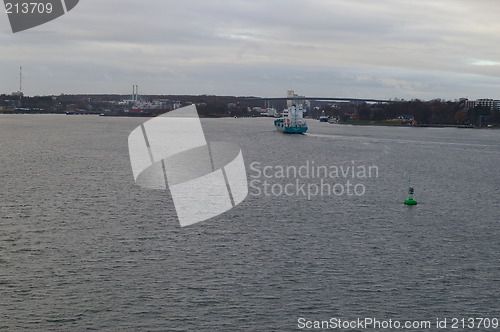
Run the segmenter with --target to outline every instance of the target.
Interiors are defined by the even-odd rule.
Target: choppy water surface
[[[258,175],[249,165],[298,167],[312,161],[316,165],[377,166],[378,177],[351,180],[365,187],[365,195],[285,196],[257,196],[255,188],[240,206],[216,218],[183,229],[178,225],[174,207],[167,192],[146,190],[134,186],[127,148],[127,135],[145,119],[45,115],[0,117],[0,331],[36,330],[259,331],[295,331],[299,316],[312,320],[371,318],[401,320],[433,320],[437,318],[499,317],[499,203],[500,131],[488,130],[340,126],[311,121],[308,135],[290,136],[275,132],[270,119],[207,119],[202,121],[209,140],[236,142],[241,147],[251,179]],[[419,206],[404,207],[409,176],[413,181]],[[270,184],[286,184],[289,179],[270,178]],[[318,179],[298,179],[307,184]],[[329,182],[346,183],[343,177]]]

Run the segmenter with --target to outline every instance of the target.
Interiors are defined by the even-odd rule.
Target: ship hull
[[[308,128],[306,127],[287,127],[285,128],[281,127],[277,127],[278,132],[279,131],[282,131],[283,133],[296,134],[301,134],[306,133]]]
[[[282,133],[297,134],[302,134],[307,132],[308,128],[307,126],[285,126],[283,122],[283,119],[278,119],[280,120],[275,120],[275,128],[279,131],[284,132]]]

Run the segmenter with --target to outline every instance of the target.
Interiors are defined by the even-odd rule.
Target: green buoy
[[[413,197],[414,193],[414,189],[411,185],[408,190],[409,198],[404,201],[404,204],[407,205],[417,205],[418,203]]]
[[[408,199],[404,201],[404,204],[407,205],[416,205],[419,203],[416,200],[412,199]]]

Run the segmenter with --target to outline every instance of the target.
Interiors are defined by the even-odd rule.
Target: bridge
[[[262,97],[248,97],[245,99],[251,100],[274,101],[300,100],[305,100],[328,101],[337,101],[360,102],[364,102],[385,103],[390,103],[395,102],[390,100],[372,99],[349,98],[326,97],[272,97],[268,98]]]

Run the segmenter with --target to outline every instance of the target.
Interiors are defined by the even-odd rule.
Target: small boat
[[[319,121],[322,122],[328,122],[329,118],[329,117],[325,115],[325,111],[323,109],[322,114],[319,118]]]
[[[307,125],[303,118],[304,109],[300,108],[297,108],[296,105],[292,105],[290,108],[286,109],[283,113],[286,117],[275,120],[274,121],[275,128],[279,131],[281,131],[284,133],[294,133],[301,134],[305,133],[308,129]]]

